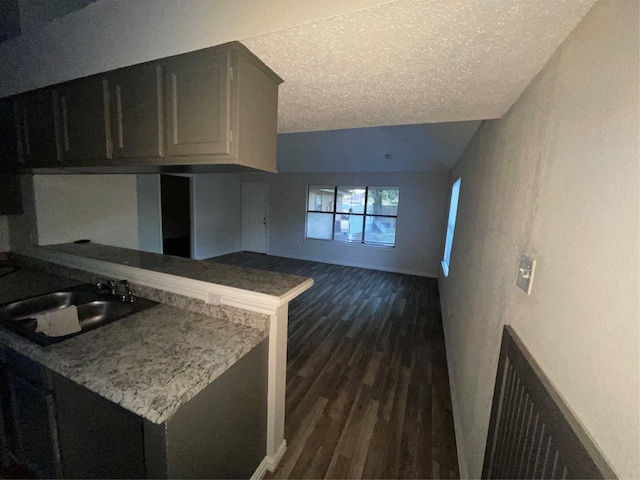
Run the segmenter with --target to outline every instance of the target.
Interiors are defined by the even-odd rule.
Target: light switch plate
[[[517,279],[516,284],[529,295],[531,291],[535,269],[536,260],[524,255],[520,259],[518,275]]]

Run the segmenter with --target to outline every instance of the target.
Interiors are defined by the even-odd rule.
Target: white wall
[[[458,220],[452,254],[450,276],[440,281],[454,411],[462,474],[471,478],[480,477],[502,328],[510,323],[622,478],[639,478],[639,410],[640,400],[638,276],[639,214],[639,73],[638,2],[634,0],[600,0],[503,119],[484,123],[451,173],[450,182],[462,175]],[[525,253],[538,261],[532,294],[528,296],[515,285],[519,257]]]
[[[19,8],[20,26],[21,33],[24,34],[41,28],[53,20],[64,16],[69,13],[83,8],[94,0],[17,0]]]
[[[43,28],[12,39],[0,45],[0,65],[7,66],[0,77],[0,97],[6,96],[61,82],[118,68],[263,34],[389,2],[389,0],[244,0],[240,2],[224,0],[144,0],[127,1],[114,0],[101,0],[48,24]],[[25,3],[37,5],[41,0],[21,0]]]
[[[0,216],[0,252],[4,252],[9,251],[10,247],[9,236],[9,225],[7,216]]]
[[[163,249],[162,237],[160,187],[160,175],[156,174],[142,174],[136,176],[137,198],[138,228],[139,250],[155,253],[162,253]]]
[[[23,214],[8,216],[10,246],[11,250],[16,250],[23,246],[36,245],[38,239],[36,213],[33,175],[20,175]]]
[[[204,259],[239,251],[241,247],[241,178],[239,174],[182,174],[191,178],[192,232],[192,259]],[[162,234],[160,196],[160,175],[137,175],[139,246],[140,250],[162,253]]]
[[[192,190],[193,206],[193,224],[195,228],[193,240],[193,259],[204,259],[239,251],[241,247],[241,178],[239,174],[198,174],[193,176]]]
[[[243,175],[243,182],[257,181],[269,183],[269,229],[268,253],[272,255],[426,276],[437,276],[443,247],[448,201],[448,172],[420,172],[396,173],[295,173],[271,175]],[[305,239],[306,199],[308,185],[365,185],[396,185],[400,187],[400,199],[397,225],[396,246],[392,248],[342,244],[319,240]]]
[[[133,249],[138,249],[138,223],[136,181],[136,175],[34,175],[34,192],[37,223],[38,245],[44,245],[71,242],[80,239],[88,239],[97,243]]]

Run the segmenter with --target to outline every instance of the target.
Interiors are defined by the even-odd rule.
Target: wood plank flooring
[[[454,478],[459,477],[444,341],[436,280],[427,278],[282,258],[243,252],[215,258],[210,261],[312,277],[316,285],[289,304],[289,320],[285,437],[288,442],[288,450],[277,470],[267,478]]]

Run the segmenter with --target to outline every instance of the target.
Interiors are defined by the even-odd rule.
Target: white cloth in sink
[[[63,308],[41,312],[33,316],[37,322],[36,331],[48,336],[55,337],[64,336],[81,331],[81,327],[79,322],[78,311],[76,305],[71,305]]]

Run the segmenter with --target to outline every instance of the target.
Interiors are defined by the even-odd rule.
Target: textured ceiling
[[[449,170],[460,156],[480,124],[480,120],[465,122],[420,124],[361,128],[341,130],[292,133],[278,135],[278,154],[277,167],[279,172],[386,172],[411,171]]]
[[[286,80],[280,90],[279,115],[279,133],[390,125],[396,125],[498,118],[504,114],[596,0],[398,0],[394,2],[252,38],[242,39],[243,43]]]

